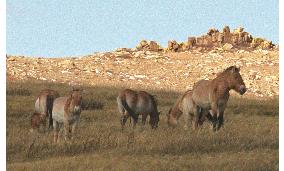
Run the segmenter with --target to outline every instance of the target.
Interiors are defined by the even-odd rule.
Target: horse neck
[[[171,118],[177,118],[179,110],[178,111],[177,107],[173,107],[169,115],[170,115]]]
[[[230,90],[234,88],[230,85],[226,75],[229,73],[223,73],[221,74],[214,79],[212,80],[215,81],[215,87],[216,85],[218,89],[218,85],[221,83],[225,85],[224,86],[222,89],[224,92],[225,93],[229,93]]]
[[[72,97],[68,97],[68,98],[65,104],[65,109],[69,111],[73,111],[71,110],[73,109],[75,105],[74,106]]]

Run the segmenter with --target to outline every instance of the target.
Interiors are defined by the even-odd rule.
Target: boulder
[[[207,35],[211,36],[215,33],[216,33],[220,32],[216,29],[214,28],[212,28],[208,30]]]
[[[179,51],[181,46],[180,47],[180,43],[179,45],[175,40],[171,40],[169,41],[168,42],[168,49],[169,51],[178,52]]]
[[[149,50],[149,43],[145,40],[141,40],[140,42],[136,47],[137,50]]]
[[[217,42],[220,44],[224,43],[224,37],[223,33],[220,33],[218,36]]]
[[[181,51],[185,51],[189,49],[188,43],[187,42],[184,42],[180,43],[180,49]]]
[[[233,47],[233,45],[229,43],[227,43],[223,45],[222,49],[228,51],[232,49]]]
[[[188,48],[190,49],[196,45],[196,38],[194,37],[188,37]]]
[[[230,29],[229,26],[225,26],[223,29],[223,33],[230,33]]]
[[[259,38],[253,38],[252,42],[251,43],[251,47],[254,48],[255,48],[260,46],[264,40],[265,39]]]
[[[211,39],[213,43],[218,42],[218,38],[219,32],[215,32],[217,33],[213,33],[211,36]]]
[[[156,42],[154,41],[150,41],[149,46],[149,50],[152,51],[158,52],[159,51],[163,50],[161,46]]]
[[[243,27],[239,27],[235,29],[234,29],[233,33],[235,34],[239,34],[239,33],[243,32],[244,28]]]
[[[271,49],[273,46],[272,41],[270,41],[264,40],[261,44],[261,48],[264,49]]]

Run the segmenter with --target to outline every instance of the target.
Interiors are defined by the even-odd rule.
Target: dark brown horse
[[[196,106],[192,99],[192,90],[188,90],[181,96],[177,100],[172,108],[171,107],[167,116],[169,118],[167,119],[168,125],[173,127],[177,126],[179,118],[183,115],[185,122],[184,129],[187,130],[188,128],[188,123],[189,119],[192,123],[194,121],[195,124],[191,124],[193,125],[195,129],[200,125],[202,125],[206,118],[207,116],[207,118],[210,122],[212,118],[210,112],[209,114],[208,110],[199,111],[200,115],[194,115],[194,110]],[[206,113],[202,114],[204,113],[202,112],[208,112]]]
[[[69,138],[73,138],[72,136],[79,121],[81,112],[82,95],[80,90],[76,89],[71,92],[69,96],[63,97],[59,97],[54,100],[52,113],[54,132],[54,142],[57,142],[58,138],[58,134],[60,129],[60,126],[63,125],[64,127],[64,137],[66,141]]]
[[[157,109],[157,103],[154,97],[148,93],[144,91],[135,91],[128,89],[124,89],[126,90],[121,91],[117,98],[118,108],[121,115],[121,123],[122,129],[123,129],[126,122],[130,115],[133,119],[133,126],[134,128],[138,120],[138,114],[142,115],[142,123],[144,126],[148,115],[150,115],[150,119],[149,123],[153,129],[158,127],[159,117],[159,113]]]
[[[39,128],[41,124],[46,124],[46,118],[48,118],[49,119],[48,126],[50,130],[52,127],[52,112],[53,102],[55,98],[59,97],[59,93],[57,91],[49,89],[45,89],[41,91],[38,96],[35,103],[35,111],[33,115],[32,116],[31,121],[32,129],[34,129]]]
[[[198,115],[200,114],[200,109],[205,110],[211,110],[212,115],[212,121],[213,131],[219,130],[222,126],[224,121],[223,116],[230,94],[229,93],[232,89],[242,95],[246,92],[246,87],[244,82],[240,74],[240,69],[235,66],[230,66],[221,73],[213,80],[202,80],[198,82],[193,86],[192,97],[193,101],[196,105],[194,111],[195,114]]]

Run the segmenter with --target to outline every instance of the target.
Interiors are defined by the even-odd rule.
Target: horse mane
[[[231,66],[227,68],[222,72],[227,72],[232,70],[233,69],[237,69],[237,67],[235,66]]]
[[[65,104],[64,105],[64,110],[67,111],[68,111],[69,108],[72,100],[72,92],[75,91],[80,91],[76,89],[77,90],[72,90],[69,94]]]
[[[66,102],[64,106],[64,110],[67,111],[68,111],[69,108],[72,100],[72,93],[75,91],[82,91],[78,88],[76,89],[74,89],[71,91],[70,92]]]
[[[227,68],[216,77],[222,77],[230,72],[234,69],[239,69],[235,66],[231,66]]]
[[[71,93],[72,94],[71,92],[67,99],[66,103],[64,105],[64,111],[66,111],[67,112],[70,106],[72,99]]]

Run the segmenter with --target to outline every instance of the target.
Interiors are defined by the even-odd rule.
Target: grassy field
[[[86,110],[82,110],[80,123],[75,138],[72,142],[66,142],[62,139],[57,145],[52,142],[52,132],[42,133],[30,133],[30,118],[33,111],[35,99],[39,91],[44,88],[51,88],[60,92],[60,95],[66,95],[72,88],[67,85],[32,81],[27,82],[7,83],[7,126],[6,130],[7,136],[7,170],[78,170],[144,170],[261,170],[278,170],[279,160],[278,150],[279,146],[279,101],[278,97],[268,100],[252,100],[244,98],[231,97],[224,116],[226,125],[218,132],[214,134],[209,128],[209,123],[205,123],[202,128],[197,131],[184,131],[181,125],[175,129],[169,128],[166,123],[166,113],[181,93],[152,90],[146,90],[152,94],[156,95],[158,102],[158,109],[162,112],[158,130],[151,130],[149,124],[143,129],[139,123],[136,129],[132,132],[128,121],[126,130],[121,132],[119,120],[120,116],[117,109],[116,96],[123,87],[82,87],[86,92],[84,96],[84,103]]]

